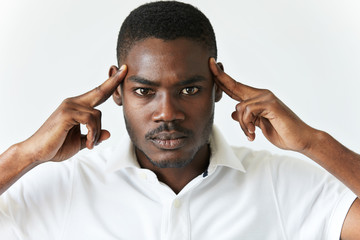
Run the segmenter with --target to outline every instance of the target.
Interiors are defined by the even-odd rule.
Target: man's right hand
[[[48,161],[62,161],[71,157],[84,148],[92,149],[96,145],[109,138],[111,134],[106,130],[101,129],[101,112],[94,108],[104,102],[109,98],[125,77],[127,72],[127,68],[125,64],[117,71],[112,71],[109,78],[104,83],[92,90],[82,95],[65,99],[57,109],[52,114],[33,136],[18,145],[23,153],[27,153],[27,156],[31,157],[31,162],[35,163],[40,163]],[[82,135],[80,129],[80,124],[85,125],[88,130],[87,135]],[[113,65],[112,70],[117,69]]]

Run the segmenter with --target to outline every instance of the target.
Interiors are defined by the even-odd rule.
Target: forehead
[[[128,65],[128,72],[127,76],[140,76],[151,80],[154,79],[173,79],[171,78],[181,79],[193,76],[198,75],[208,78],[212,78],[208,64],[210,56],[210,52],[207,47],[198,42],[183,38],[172,40],[165,40],[154,38],[148,38],[134,44],[125,59],[124,63]]]

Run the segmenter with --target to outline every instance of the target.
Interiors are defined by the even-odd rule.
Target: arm
[[[265,137],[273,144],[282,149],[300,152],[315,161],[336,177],[355,193],[358,197],[352,206],[344,223],[342,234],[342,239],[357,239],[360,235],[360,206],[359,202],[360,192],[360,155],[351,151],[337,141],[328,134],[313,128],[307,125],[269,90],[257,89],[237,82],[225,73],[222,69],[222,65],[217,64],[212,57],[210,60],[210,68],[214,76],[215,81],[218,86],[233,99],[240,102],[236,105],[236,109],[232,114],[232,118],[239,122],[241,128],[250,141],[255,140],[255,127],[260,128]]]
[[[359,239],[360,233],[360,198],[359,200],[360,192],[360,155],[348,149],[328,134],[324,132],[314,133],[314,139],[312,144],[302,153],[305,155],[315,161],[326,169],[352,190],[358,197],[354,202],[349,211],[343,225],[341,236],[341,240],[346,240]]]
[[[63,161],[71,157],[84,148],[92,149],[96,145],[110,137],[110,133],[106,130],[101,130],[101,112],[94,108],[101,104],[109,98],[125,77],[127,70],[125,64],[119,71],[114,65],[109,72],[110,77],[100,86],[82,95],[64,100],[62,103],[40,128],[37,132],[28,139],[12,146],[2,154],[0,156],[0,195],[6,190],[16,181],[28,171],[40,164],[49,161]],[[82,135],[80,131],[80,124],[85,124],[88,130],[88,135]]]

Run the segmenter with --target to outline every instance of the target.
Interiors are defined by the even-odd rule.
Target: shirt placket
[[[163,211],[161,233],[161,240],[191,240],[191,225],[189,208],[190,200],[191,193],[198,184],[203,180],[203,176],[199,176],[188,184],[190,185],[186,187],[186,191],[183,191],[178,195],[173,194],[172,196],[167,198],[167,199],[163,204]]]

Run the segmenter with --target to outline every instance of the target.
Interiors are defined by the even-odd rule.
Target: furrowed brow
[[[131,76],[127,79],[132,82],[137,83],[144,85],[153,86],[159,86],[159,84],[155,82],[144,78],[139,76]]]
[[[205,77],[201,76],[195,76],[191,77],[185,80],[178,83],[177,85],[182,86],[188,85],[201,82],[207,81],[207,79]]]

